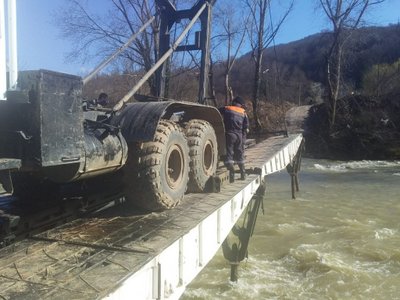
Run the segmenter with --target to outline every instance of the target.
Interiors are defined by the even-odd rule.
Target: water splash
[[[375,239],[380,240],[386,239],[393,236],[397,233],[397,230],[386,228],[382,228],[384,229],[376,230],[375,233]]]
[[[360,161],[338,162],[331,162],[324,164],[317,163],[313,165],[316,170],[336,172],[340,173],[347,172],[350,170],[376,169],[400,167],[400,161],[379,161],[364,160]],[[378,170],[373,170],[376,171]]]

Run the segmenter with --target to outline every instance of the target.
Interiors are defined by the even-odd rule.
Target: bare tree
[[[346,43],[349,39],[354,31],[360,24],[365,13],[371,6],[379,4],[386,0],[318,0],[321,8],[328,18],[332,26],[332,33],[331,44],[326,59],[326,80],[328,92],[328,102],[330,113],[330,128],[332,128],[335,123],[336,115],[336,106],[341,87],[341,79],[343,59],[346,49]]]
[[[94,14],[87,5],[88,1],[68,0],[68,7],[56,14],[57,24],[60,28],[63,36],[71,41],[75,48],[68,54],[68,59],[88,60],[107,57],[124,44],[128,39],[134,33],[156,13],[156,7],[154,1],[150,0],[111,0],[109,6],[109,10],[104,12],[99,15]],[[153,66],[158,54],[158,39],[159,21],[157,18],[151,24],[151,26],[142,32],[139,36],[121,55],[115,66],[124,71],[132,72],[147,71]],[[148,81],[151,95],[157,95],[156,81],[153,75]]]
[[[232,101],[233,97],[233,91],[230,82],[230,74],[242,47],[246,35],[247,25],[250,15],[243,14],[243,10],[241,10],[238,2],[230,2],[230,5],[225,5],[219,6],[215,14],[216,23],[220,23],[217,27],[218,31],[216,37],[218,41],[218,48],[223,49],[224,55],[223,61],[224,69],[224,81],[225,99],[226,103]]]
[[[261,129],[261,123],[258,114],[258,109],[260,94],[261,80],[262,76],[263,54],[264,50],[269,46],[276,36],[279,30],[292,9],[294,1],[290,1],[288,6],[278,20],[275,23],[272,19],[271,6],[272,0],[244,0],[250,10],[251,18],[250,22],[251,26],[249,33],[252,50],[252,56],[255,66],[255,72],[253,88],[253,97],[252,101],[253,111],[253,115],[255,123],[255,130],[258,131]]]

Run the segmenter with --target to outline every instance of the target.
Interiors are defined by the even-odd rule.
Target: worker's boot
[[[245,180],[247,176],[246,171],[244,165],[239,165],[240,171],[240,175],[241,175],[240,179],[243,180]]]
[[[229,172],[229,181],[230,183],[234,183],[235,179],[235,172],[233,166],[228,166],[227,168]]]
[[[232,169],[233,170],[229,170],[229,181],[230,183],[234,183],[235,179],[235,171]]]

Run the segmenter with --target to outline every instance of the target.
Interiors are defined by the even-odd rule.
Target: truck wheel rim
[[[207,140],[204,146],[203,154],[203,168],[206,175],[208,176],[212,175],[213,168],[214,162],[214,150],[213,143],[209,140]]]
[[[184,164],[183,152],[181,148],[176,145],[172,145],[174,146],[171,146],[167,154],[167,160],[166,177],[168,185],[171,189],[174,189],[179,188],[183,178]]]

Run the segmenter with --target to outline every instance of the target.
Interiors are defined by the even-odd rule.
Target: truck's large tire
[[[180,127],[170,121],[163,120],[159,122],[153,141],[140,143],[135,146],[129,145],[128,161],[124,169],[124,177],[125,195],[128,201],[132,201],[138,206],[151,211],[158,211],[172,208],[178,204],[182,199],[187,187],[189,167],[189,151],[186,139]]]
[[[215,174],[218,161],[218,146],[215,132],[211,124],[207,121],[194,119],[189,122],[185,128],[185,132],[188,140],[190,160],[190,165],[188,189],[189,192],[202,192],[205,190],[207,182],[211,176]]]

